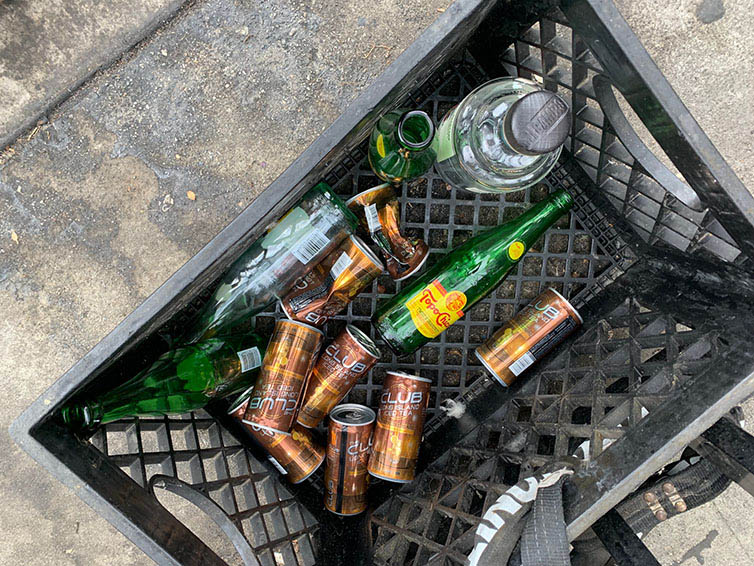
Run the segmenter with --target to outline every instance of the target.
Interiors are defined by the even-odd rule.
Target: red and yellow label
[[[435,338],[464,315],[463,309],[467,303],[467,299],[464,293],[456,290],[448,292],[438,280],[434,280],[412,298],[407,301],[406,306],[417,329],[422,335],[428,338]]]

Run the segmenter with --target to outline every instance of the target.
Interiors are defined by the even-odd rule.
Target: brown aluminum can
[[[288,318],[320,327],[333,316],[343,311],[353,299],[357,295],[382,273],[384,266],[377,256],[357,237],[351,236],[346,239],[308,274],[298,280],[293,288],[281,301],[281,305]]]
[[[250,397],[244,421],[272,431],[286,433],[290,431],[296,418],[296,414],[304,395],[306,381],[316,361],[324,336],[321,330],[296,321],[282,319],[277,321],[273,334],[265,354],[260,372]]]
[[[376,417],[373,409],[357,404],[343,404],[335,408],[331,414],[328,432],[327,457],[325,472],[325,508],[338,515],[357,515],[367,508],[367,491],[369,480],[367,465],[372,444],[372,434]]]
[[[372,451],[367,469],[371,475],[389,481],[405,483],[414,479],[419,447],[422,439],[424,422],[429,399],[431,380],[399,372],[389,371],[384,379],[374,434]]]
[[[400,222],[399,203],[394,188],[388,182],[367,190],[349,199],[346,203],[348,207],[360,220],[362,226],[370,235],[375,244],[380,248],[386,259],[387,271],[396,282],[407,278],[417,272],[427,260],[429,248],[424,240],[417,238],[408,238],[402,235],[400,228]]]
[[[551,288],[538,296],[520,312],[494,333],[491,338],[475,350],[476,356],[482,363],[502,385],[508,386],[527,368],[545,355],[583,323],[582,318],[576,310],[560,293]]]
[[[325,449],[315,442],[310,431],[295,424],[290,433],[284,433],[276,432],[247,423],[242,420],[247,408],[253,388],[250,388],[237,399],[231,407],[228,414],[241,421],[249,434],[267,451],[270,460],[277,469],[286,473],[290,482],[295,484],[303,481],[316,471],[325,459]]]
[[[306,393],[297,419],[299,424],[312,428],[317,426],[325,417],[346,395],[359,379],[373,367],[379,359],[380,351],[369,337],[355,326],[347,325],[334,341],[324,349],[315,366],[308,381]]]

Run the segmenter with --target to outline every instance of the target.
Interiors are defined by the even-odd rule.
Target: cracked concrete
[[[0,547],[1,564],[152,564],[148,558],[19,450],[5,432],[11,420],[236,215],[310,143],[449,3],[445,0],[395,2],[388,0],[341,2],[334,0],[193,1],[123,58],[120,53],[167,17],[181,3],[162,0],[117,1],[95,9],[82,2],[0,1],[0,137],[0,146],[42,109],[101,66],[117,62],[88,80],[49,115],[49,121],[28,132],[0,158],[0,356],[6,395],[0,415],[0,488],[4,509],[0,522],[6,543]],[[690,109],[743,180],[754,187],[754,156],[751,144],[740,143],[754,134],[754,68],[740,56],[754,48],[752,13],[739,3],[683,0],[673,3],[619,0],[620,8]],[[647,542],[663,563],[729,565],[753,554],[752,501],[735,486],[717,500],[652,532]],[[751,403],[746,414],[754,422]]]

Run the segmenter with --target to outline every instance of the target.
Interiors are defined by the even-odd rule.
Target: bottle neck
[[[429,115],[422,111],[413,110],[405,113],[399,119],[395,132],[396,140],[401,147],[409,151],[420,151],[429,147],[434,139],[435,130],[434,125]]]
[[[560,188],[544,200],[532,206],[518,217],[491,230],[488,237],[489,242],[507,246],[511,238],[521,240],[525,246],[525,250],[529,249],[543,233],[571,208],[573,201],[571,194]]]
[[[91,402],[64,407],[61,411],[61,415],[64,423],[71,428],[78,431],[92,429],[102,422],[103,410],[101,403]]]

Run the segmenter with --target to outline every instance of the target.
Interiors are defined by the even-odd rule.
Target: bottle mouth
[[[425,111],[414,110],[404,113],[398,124],[397,131],[399,142],[405,147],[412,150],[418,150],[423,149],[429,146],[434,138],[435,130],[434,124],[429,116]]]
[[[76,431],[85,431],[93,428],[98,422],[95,418],[90,407],[86,405],[70,405],[62,408],[60,414],[65,425]]]

